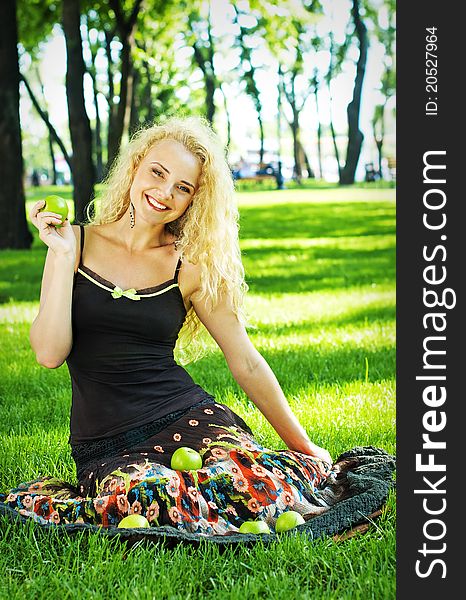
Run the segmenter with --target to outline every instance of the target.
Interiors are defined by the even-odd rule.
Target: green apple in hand
[[[50,195],[45,198],[45,204],[43,208],[41,208],[39,212],[46,211],[55,213],[60,215],[63,222],[60,224],[55,225],[55,227],[62,227],[64,222],[68,216],[68,205],[65,199],[59,196],[55,195]]]
[[[252,521],[246,521],[242,523],[239,529],[239,532],[244,534],[248,533],[257,534],[270,533],[270,529],[265,521],[258,520]]]
[[[289,530],[301,524],[305,523],[305,521],[301,514],[295,511],[286,511],[279,516],[275,524],[275,528],[276,532],[281,532]]]
[[[118,528],[146,528],[150,527],[148,520],[143,515],[137,514],[132,514],[123,518],[118,524]]]
[[[202,458],[199,453],[195,450],[189,447],[179,447],[173,454],[171,458],[171,468],[175,470],[194,470],[202,468]]]

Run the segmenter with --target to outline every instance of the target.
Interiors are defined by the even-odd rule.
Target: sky
[[[259,149],[257,118],[251,99],[239,90],[237,81],[231,75],[235,57],[228,47],[229,41],[234,31],[229,21],[228,0],[219,0],[213,4],[212,20],[214,31],[225,40],[224,57],[215,64],[220,74],[231,74],[225,78],[230,82],[224,84],[232,123],[242,125],[233,127],[231,150],[231,161]],[[67,125],[67,107],[64,83],[66,70],[66,51],[64,38],[60,27],[56,26],[50,40],[42,47],[41,72],[51,122],[64,138]],[[358,168],[357,179],[364,179],[364,163],[376,161],[375,146],[373,142],[371,122],[374,106],[382,99],[377,89],[382,69],[383,47],[374,44],[369,48],[367,68],[363,88],[360,125],[366,139]],[[266,141],[266,148],[273,153],[277,150],[276,122],[278,83],[276,64],[270,54],[261,47],[261,40],[257,40],[258,47],[254,55],[258,85],[263,103],[263,120],[269,123],[268,130],[274,133]],[[343,134],[347,127],[346,107],[351,100],[355,71],[355,61],[348,61],[343,70],[332,82],[332,110],[336,131]],[[314,98],[310,96],[301,113],[302,140],[313,167],[317,170],[316,140],[317,122]],[[28,132],[28,138],[33,142],[47,135],[45,126],[36,115],[32,116],[34,110],[22,85],[20,112],[22,125]],[[325,0],[327,19],[331,19],[336,42],[342,41],[350,4],[345,0]],[[325,179],[337,180],[336,165],[330,141],[328,138],[324,146],[329,156],[324,162]],[[328,125],[330,121],[330,99],[327,89],[322,89],[319,93],[320,118],[323,125]],[[219,134],[226,143],[226,118],[222,108],[223,100],[219,93],[216,99],[218,110],[215,124]],[[292,164],[291,138],[289,127],[282,118],[283,145],[284,163]],[[95,117],[90,76],[85,76],[86,109],[91,120]],[[327,52],[318,52],[313,59],[324,68],[329,58]],[[178,52],[180,63],[190,60],[189,51]],[[389,121],[388,142],[394,147],[394,132]],[[100,96],[101,114],[106,114],[107,109],[105,99]],[[292,117],[286,101],[283,105],[285,116]],[[22,71],[27,74],[28,66],[27,61],[22,64]],[[320,25],[324,32],[328,26],[324,19]],[[305,66],[309,75],[315,64]],[[394,106],[395,98],[390,105]]]

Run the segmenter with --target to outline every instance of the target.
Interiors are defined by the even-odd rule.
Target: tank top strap
[[[174,276],[174,282],[177,283],[178,281],[178,277],[180,269],[182,265],[182,261],[181,256],[178,260],[175,271]]]
[[[81,223],[80,226],[80,255],[79,266],[82,266],[82,257],[84,245],[85,231],[84,227]]]

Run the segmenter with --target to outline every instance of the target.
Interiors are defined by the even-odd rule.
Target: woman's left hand
[[[298,448],[290,448],[291,450],[306,454],[319,459],[331,465],[333,464],[332,458],[329,452],[325,449],[324,449],[309,441],[306,442]]]

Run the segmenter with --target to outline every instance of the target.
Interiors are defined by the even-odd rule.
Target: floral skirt
[[[128,514],[142,514],[152,526],[170,525],[178,529],[202,535],[229,535],[237,531],[245,520],[265,520],[272,530],[279,515],[288,510],[297,511],[307,519],[328,509],[325,483],[331,472],[331,465],[311,456],[294,451],[268,449],[259,443],[246,423],[227,406],[210,397],[186,410],[181,416],[172,414],[160,431],[160,422],[134,436],[121,436],[106,443],[72,446],[73,456],[77,464],[78,486],[50,477],[41,477],[31,482],[22,483],[7,494],[0,494],[0,500],[23,515],[42,523],[88,523],[105,527],[115,526]],[[189,471],[172,470],[170,464],[172,453],[183,445],[197,450],[203,458],[203,468]]]

